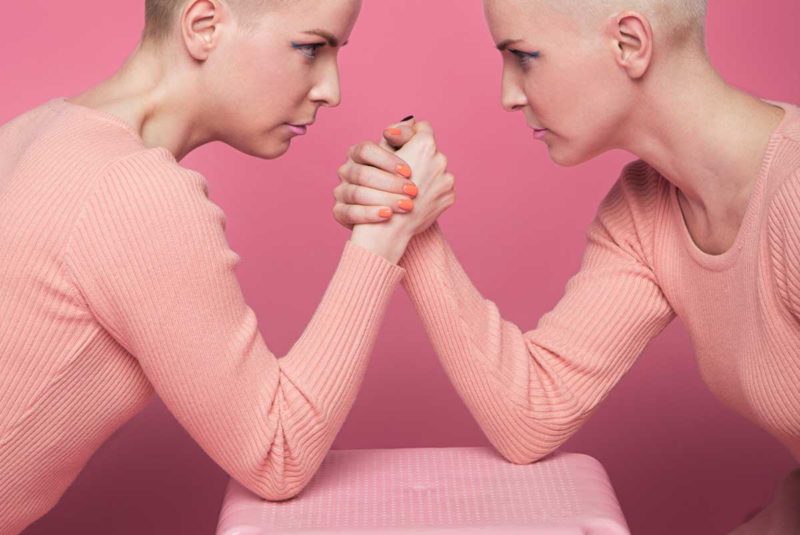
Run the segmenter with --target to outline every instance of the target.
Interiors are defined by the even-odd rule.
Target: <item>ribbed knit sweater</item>
[[[495,304],[482,296],[470,280],[445,239],[438,223],[414,238],[400,263],[407,271],[402,283],[415,305],[449,378],[493,445],[512,462],[527,463],[551,453],[576,432],[634,363],[645,347],[677,314],[689,330],[704,381],[722,402],[775,436],[800,460],[800,110],[792,104],[768,101],[785,109],[784,118],[771,136],[734,245],[721,255],[708,255],[694,243],[684,221],[675,186],[641,160],[627,165],[602,203],[588,231],[588,243],[579,272],[569,280],[563,299],[528,332],[503,319]]]
[[[0,128],[0,534],[16,533],[51,509],[101,443],[143,407],[155,392],[204,450],[236,480],[266,499],[283,499],[298,493],[318,469],[354,400],[389,298],[403,274],[403,269],[349,241],[345,243],[338,267],[309,325],[287,355],[277,359],[265,345],[253,311],[246,303],[234,272],[240,257],[230,249],[224,234],[225,214],[208,197],[206,178],[181,166],[165,148],[147,148],[131,126],[111,114],[55,99],[13,119]]]

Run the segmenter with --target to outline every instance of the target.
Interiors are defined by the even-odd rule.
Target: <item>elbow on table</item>
[[[531,464],[539,461],[550,455],[556,451],[564,441],[566,437],[540,436],[521,435],[514,432],[514,434],[497,437],[491,441],[498,453],[506,460],[511,463],[519,465]]]
[[[276,502],[290,500],[302,493],[312,479],[316,470],[286,470],[284,466],[279,470],[274,467],[266,468],[263,466],[247,471],[236,478],[240,484],[262,499]]]
[[[541,460],[551,453],[549,451],[544,453],[525,450],[502,448],[503,449],[497,448],[498,451],[505,460],[513,464],[522,465],[531,464]]]
[[[309,481],[303,481],[301,482],[283,482],[279,485],[275,485],[274,482],[265,483],[245,484],[246,487],[263,500],[274,502],[286,501],[295,498],[304,490]]]

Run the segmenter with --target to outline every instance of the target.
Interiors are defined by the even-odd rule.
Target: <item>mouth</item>
[[[537,139],[542,139],[547,132],[549,132],[549,129],[536,127],[529,125],[529,126],[533,131],[533,136]]]
[[[307,127],[314,123],[312,122],[294,124],[290,123],[286,123],[290,130],[296,135],[304,135],[307,131]]]

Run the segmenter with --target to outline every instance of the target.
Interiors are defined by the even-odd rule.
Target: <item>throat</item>
[[[706,254],[713,255],[720,255],[728,251],[735,243],[744,220],[747,203],[741,204],[738,208],[722,211],[718,215],[706,210],[693,208],[680,190],[678,188],[677,193],[678,204],[687,230],[696,247]]]

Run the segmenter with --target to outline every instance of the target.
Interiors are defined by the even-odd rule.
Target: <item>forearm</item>
[[[582,270],[570,280],[565,295],[553,310],[541,318],[535,330],[524,332],[512,323],[503,319],[496,305],[477,291],[436,226],[413,240],[400,264],[406,270],[403,285],[415,306],[448,376],[491,442],[505,457],[514,462],[531,462],[555,450],[576,431],[628,370],[649,340],[670,321],[672,312],[656,284],[651,280],[647,268],[605,244],[591,244]]]

